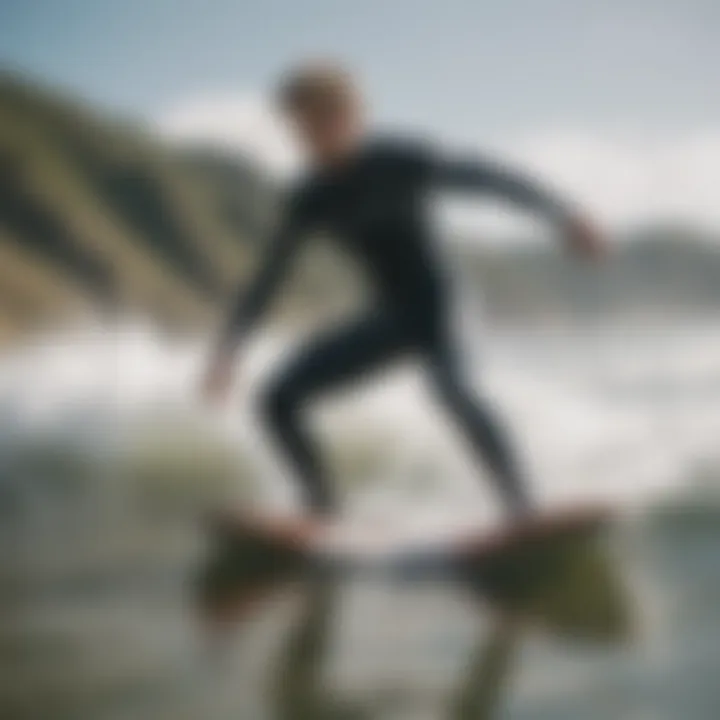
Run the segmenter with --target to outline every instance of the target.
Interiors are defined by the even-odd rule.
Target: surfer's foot
[[[307,516],[320,518],[328,520],[336,516],[338,511],[337,504],[330,494],[324,490],[318,488],[313,492],[309,492],[305,502],[305,512]]]
[[[209,525],[214,533],[233,539],[246,536],[251,537],[266,536],[275,538],[285,543],[302,547],[320,539],[330,523],[328,515],[308,514],[293,515],[256,513],[239,510],[227,510],[214,513],[209,517]]]
[[[540,512],[536,510],[530,510],[523,514],[513,516],[512,521],[502,530],[502,534],[519,535],[526,537],[561,531],[572,531],[577,528],[585,528],[595,526],[602,526],[607,520],[609,512],[606,506],[589,504],[556,508]]]
[[[504,508],[507,518],[507,522],[514,525],[529,522],[537,513],[537,508],[528,491],[529,485],[525,477],[518,472],[513,463],[508,461],[495,468],[491,476],[500,500]]]
[[[533,522],[539,515],[538,509],[525,497],[516,497],[509,503],[508,520],[511,525],[522,525]]]

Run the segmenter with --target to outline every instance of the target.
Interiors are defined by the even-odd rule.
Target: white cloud
[[[201,142],[235,151],[240,150],[274,174],[286,174],[293,171],[299,163],[299,155],[286,129],[267,103],[256,97],[236,97],[219,95],[196,99],[177,106],[162,114],[154,121],[160,132],[170,138],[184,142]]]
[[[600,130],[569,129],[550,132],[533,132],[519,138],[510,138],[495,149],[500,157],[507,157],[520,167],[528,167],[596,213],[607,225],[617,227],[666,219],[683,221],[718,230],[720,226],[720,203],[717,198],[720,185],[720,130],[691,132],[664,137]],[[184,141],[203,141],[247,152],[272,172],[286,174],[299,166],[299,156],[282,124],[265,103],[253,97],[241,98],[220,95],[193,100],[163,113],[157,120],[158,128],[168,136]],[[465,209],[450,214],[480,228],[489,219],[495,225],[499,215]]]
[[[720,207],[717,190],[720,186],[720,131],[690,133],[665,138],[575,131],[536,135],[516,144],[512,156],[547,177],[560,188],[577,198],[611,224],[619,226],[662,219],[673,219],[716,229],[720,228]]]

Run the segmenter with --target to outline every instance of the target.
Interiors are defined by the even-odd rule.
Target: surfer
[[[229,390],[237,355],[272,296],[303,239],[316,229],[326,230],[356,257],[375,290],[374,300],[361,316],[306,343],[269,385],[262,395],[263,417],[299,479],[308,511],[323,516],[336,511],[336,502],[318,449],[304,422],[304,411],[314,400],[380,368],[398,358],[412,356],[422,360],[431,388],[480,461],[484,462],[508,512],[517,517],[533,509],[530,492],[504,428],[487,402],[473,394],[459,366],[458,350],[450,332],[447,283],[438,260],[428,215],[430,191],[470,191],[505,199],[552,222],[570,250],[591,258],[603,253],[603,237],[580,211],[535,181],[486,160],[448,157],[427,142],[395,137],[372,137],[367,130],[363,101],[354,78],[339,65],[314,62],[292,70],[281,82],[277,100],[309,158],[309,171],[287,195],[280,222],[255,280],[239,294],[211,357],[203,383],[204,395],[215,402],[224,398]]]

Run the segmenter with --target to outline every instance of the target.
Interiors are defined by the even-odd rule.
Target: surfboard
[[[496,573],[497,569],[533,561],[536,566],[540,557],[568,545],[597,535],[611,519],[611,511],[605,506],[577,506],[540,514],[491,531],[485,530],[448,532],[440,538],[407,541],[389,540],[385,542],[375,528],[367,527],[365,542],[348,543],[341,525],[300,517],[274,517],[235,512],[223,512],[212,517],[210,524],[211,536],[223,546],[234,551],[242,562],[260,572],[264,569],[288,569],[312,565],[348,569],[373,566],[420,573],[431,568],[446,570],[451,567],[461,572]]]
[[[538,516],[530,521],[490,533],[471,534],[456,541],[449,555],[453,559],[455,575],[483,599],[491,601],[507,610],[542,619],[543,623],[557,632],[561,630],[573,635],[616,637],[626,633],[631,623],[631,604],[626,596],[622,576],[602,541],[613,517],[611,509],[601,506],[572,507]]]
[[[363,570],[384,581],[453,583],[472,598],[491,604],[500,611],[537,622],[555,633],[606,640],[624,636],[631,624],[631,604],[625,589],[621,570],[603,543],[604,532],[613,518],[609,508],[600,506],[575,506],[540,514],[530,520],[495,530],[459,531],[443,538],[391,545],[379,552],[358,551],[357,546],[339,543],[337,530],[329,530],[328,524],[301,518],[276,518],[230,512],[214,516],[209,526],[213,548],[198,578],[199,601],[217,617],[247,615],[273,595],[300,582],[320,580],[340,581]],[[387,545],[383,538],[372,547]]]

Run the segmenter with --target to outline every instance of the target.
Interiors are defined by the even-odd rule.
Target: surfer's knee
[[[299,398],[291,383],[283,379],[271,383],[261,394],[260,401],[260,411],[263,418],[272,426],[283,426],[294,416],[299,403]]]
[[[464,382],[456,373],[445,367],[433,367],[430,373],[430,382],[431,390],[436,399],[445,404],[452,404],[467,396],[469,391]]]

